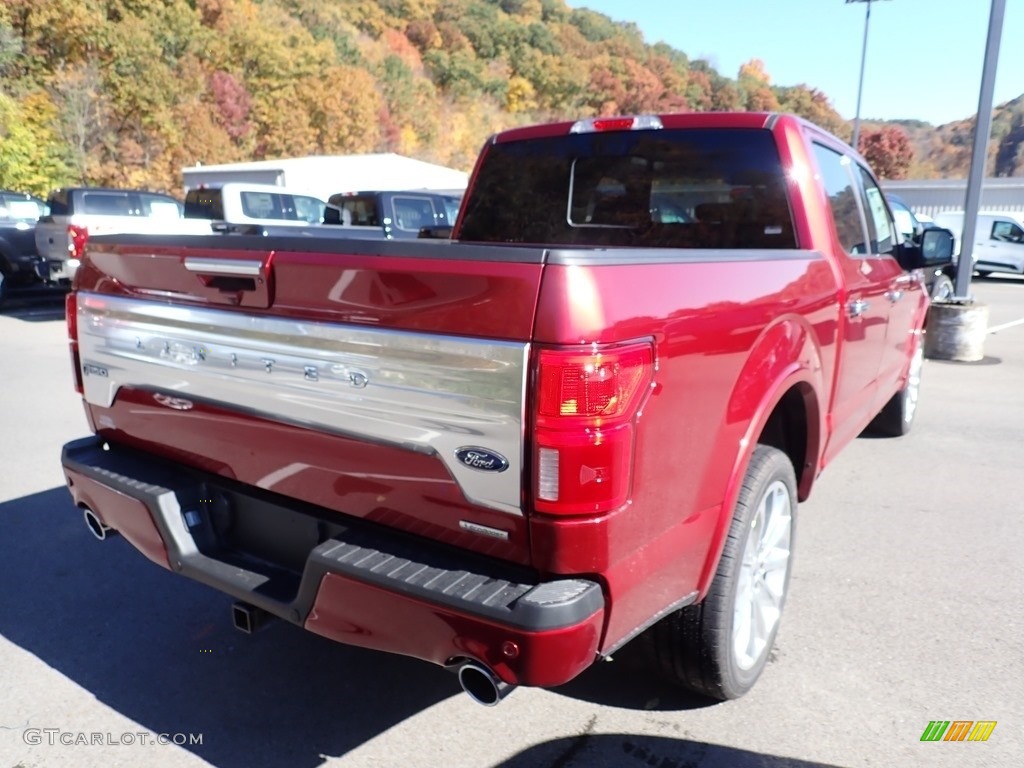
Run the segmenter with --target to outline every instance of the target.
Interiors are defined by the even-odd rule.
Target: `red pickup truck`
[[[480,155],[451,240],[379,241],[342,238],[114,235],[91,239],[66,307],[75,377],[94,436],[65,445],[62,461],[71,495],[98,539],[116,530],[153,562],[234,596],[234,624],[247,632],[274,616],[344,643],[411,656],[451,668],[473,699],[495,705],[514,685],[559,686],[639,635],[656,670],[686,688],[723,700],[749,691],[766,664],[788,589],[797,505],[838,450],[869,426],[899,436],[913,424],[922,364],[922,328],[928,303],[919,269],[948,257],[953,243],[943,230],[925,232],[919,247],[902,243],[875,177],[849,146],[794,116],[745,113],[600,118],[512,130],[491,138]]]

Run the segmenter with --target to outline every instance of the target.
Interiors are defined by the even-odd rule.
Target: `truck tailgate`
[[[542,250],[427,242],[394,243],[236,237],[160,239],[158,246],[143,237],[122,236],[91,241],[79,278],[76,304],[79,364],[87,413],[101,437],[279,494],[510,561],[529,563],[529,544],[522,503],[524,396],[532,328],[543,262]]]

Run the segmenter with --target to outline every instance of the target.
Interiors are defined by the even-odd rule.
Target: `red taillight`
[[[68,332],[68,337],[73,341],[77,341],[77,296],[75,292],[71,291],[66,295],[65,304],[66,320]]]
[[[78,344],[77,317],[77,294],[72,290],[66,295],[65,305],[66,319],[69,341],[69,348],[76,391],[80,394],[84,393]]]
[[[67,230],[67,248],[70,258],[81,259],[84,253],[85,246],[88,239],[88,230],[84,227],[76,225],[68,225]]]
[[[654,373],[653,351],[649,342],[623,345],[597,345],[584,349],[540,349],[538,356],[538,397],[534,431],[535,507],[538,511],[561,514],[597,513],[614,509],[627,501],[631,485],[634,421],[650,389]]]

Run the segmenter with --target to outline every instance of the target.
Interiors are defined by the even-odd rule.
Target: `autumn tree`
[[[0,92],[0,187],[44,196],[53,188],[67,181],[69,177],[68,171],[58,150],[59,146],[48,124],[54,118],[54,107],[45,94],[40,92],[29,94],[22,103]]]
[[[822,92],[801,83],[797,86],[776,88],[779,99],[779,104],[782,111],[793,113],[813,123],[846,141],[850,140],[852,131],[848,123],[836,112],[827,96]]]
[[[885,179],[904,179],[914,157],[913,149],[906,133],[900,126],[888,125],[876,130],[861,131],[858,150],[879,177]]]
[[[755,58],[747,62],[740,67],[738,78],[739,91],[744,99],[747,109],[751,111],[777,111],[780,107],[779,102],[771,86],[771,80],[764,67],[763,61]]]
[[[6,176],[38,188],[71,180],[179,190],[182,166],[328,152],[396,151],[468,170],[487,135],[515,125],[625,112],[671,112],[750,109],[793,112],[848,140],[851,129],[821,92],[805,85],[776,86],[760,60],[750,59],[732,79],[664,43],[646,44],[637,26],[557,0],[51,0],[0,0],[0,93],[5,97],[0,135]],[[957,174],[969,159],[972,124],[967,121],[932,131],[914,129],[909,137],[920,158],[910,168],[917,175]],[[990,159],[996,173],[1024,173],[1024,101],[997,108]],[[878,139],[879,151],[890,157],[893,141]]]

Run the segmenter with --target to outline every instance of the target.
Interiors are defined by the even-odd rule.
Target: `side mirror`
[[[954,234],[949,230],[940,228],[930,228],[922,232],[919,245],[913,245],[905,244],[902,249],[901,265],[907,270],[943,267],[953,263]]]
[[[954,243],[954,234],[950,230],[942,228],[933,228],[923,231],[921,238],[921,256],[924,267],[935,267],[947,265],[952,263]]]

